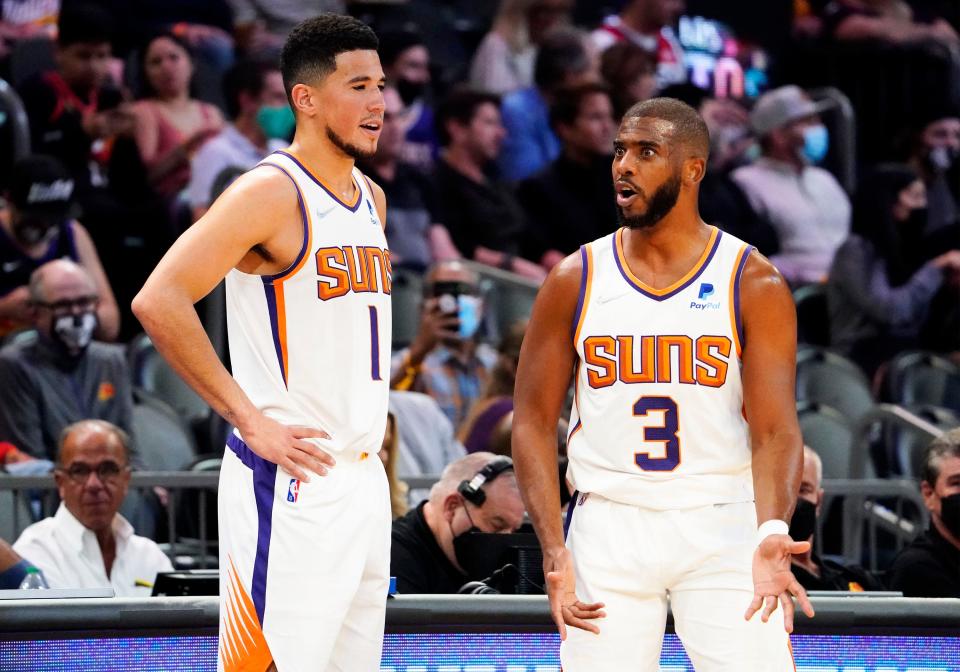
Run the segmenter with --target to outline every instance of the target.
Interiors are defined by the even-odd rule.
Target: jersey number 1
[[[677,434],[679,429],[679,411],[676,403],[671,397],[651,396],[642,396],[635,403],[633,407],[633,416],[646,416],[649,411],[664,411],[664,421],[662,426],[650,426],[644,427],[644,442],[661,442],[665,444],[665,455],[661,457],[651,457],[648,452],[639,452],[635,453],[636,464],[645,471],[673,471],[680,463],[680,440]]]
[[[379,335],[378,312],[376,306],[368,306],[369,310],[371,341],[371,377],[374,381],[378,381],[382,380],[380,372],[380,358]]]

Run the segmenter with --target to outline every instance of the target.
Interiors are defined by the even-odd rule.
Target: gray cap
[[[788,85],[770,91],[762,95],[757,101],[750,115],[750,126],[755,134],[762,137],[771,131],[784,126],[791,122],[820,113],[832,106],[829,101],[813,102],[801,88],[795,85]]]

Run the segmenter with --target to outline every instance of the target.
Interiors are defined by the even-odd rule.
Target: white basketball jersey
[[[391,267],[387,244],[369,184],[360,171],[354,168],[355,198],[349,203],[339,199],[293,155],[281,151],[271,154],[260,164],[281,170],[295,184],[304,230],[304,243],[294,263],[283,272],[272,276],[249,275],[234,269],[225,277],[229,345],[233,376],[255,405],[269,417],[285,424],[319,427],[333,437],[316,443],[335,452],[372,453],[379,451],[385,427],[390,374],[391,318]],[[238,225],[242,225],[242,213],[238,213]]]
[[[751,247],[713,227],[710,239],[695,267],[672,286],[659,290],[644,284],[629,270],[622,247],[623,229],[582,247],[583,274],[578,305],[572,329],[577,353],[575,400],[570,421],[568,478],[580,492],[595,492],[612,500],[658,510],[691,508],[711,504],[753,501],[749,431],[743,412],[740,355],[739,280]]]

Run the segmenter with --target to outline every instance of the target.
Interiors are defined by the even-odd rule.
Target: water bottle
[[[50,589],[44,577],[36,567],[30,567],[26,570],[26,574],[19,587],[22,590],[39,590]]]

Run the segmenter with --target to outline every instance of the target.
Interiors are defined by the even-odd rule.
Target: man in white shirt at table
[[[60,439],[55,477],[62,502],[55,515],[32,525],[23,531],[13,548],[42,571],[51,588],[111,588],[118,597],[148,596],[158,572],[173,571],[170,561],[153,540],[135,535],[131,524],[117,513],[128,491],[131,470],[129,464],[129,436],[113,424],[99,420],[83,420],[65,428]]]

